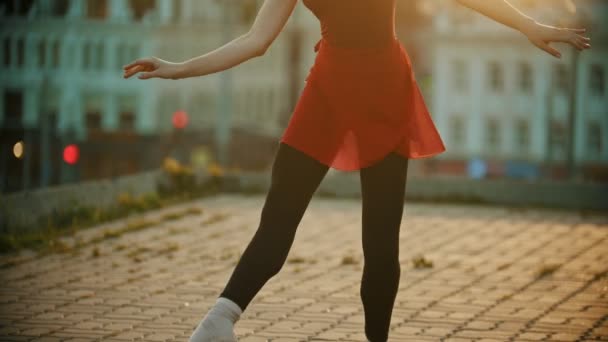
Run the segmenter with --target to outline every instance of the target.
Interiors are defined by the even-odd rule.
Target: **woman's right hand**
[[[144,58],[138,59],[122,67],[124,72],[123,77],[126,79],[141,71],[142,73],[137,77],[140,79],[156,78],[171,79],[177,79],[181,78],[181,72],[184,64],[166,61],[156,57],[148,57]]]

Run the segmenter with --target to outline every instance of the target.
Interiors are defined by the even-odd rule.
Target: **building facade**
[[[158,167],[162,158],[182,146],[185,160],[196,146],[212,146],[215,154],[226,154],[243,163],[243,168],[268,168],[279,137],[287,123],[315,55],[313,47],[320,35],[319,21],[299,2],[284,30],[262,58],[254,58],[227,71],[178,81],[158,79],[122,79],[122,66],[140,57],[154,56],[174,62],[183,61],[211,51],[248,30],[264,0],[8,0],[0,5],[0,191],[13,191],[69,181],[115,176]],[[451,1],[418,0],[398,3],[397,33],[412,57],[417,78],[448,150],[437,157],[413,163],[413,173],[432,174],[432,169],[418,169],[428,164],[440,173],[466,174],[468,162],[477,157],[504,175],[507,163],[520,162],[538,168],[550,165],[563,169],[570,159],[584,175],[595,172],[604,175],[608,157],[608,101],[606,75],[608,71],[607,4],[601,1],[578,1],[576,11],[551,1],[516,1],[516,6],[542,22],[557,24],[560,19],[583,20],[594,45],[574,60],[572,51],[562,44],[563,57],[560,61],[534,47],[521,35]],[[80,146],[80,160],[75,166],[63,162],[63,147],[72,144]],[[189,126],[177,132],[170,121],[176,111],[188,112]],[[22,150],[17,158],[16,147]]]
[[[305,74],[314,57],[312,47],[318,37],[318,25],[300,4],[284,30],[264,56],[240,64],[229,71],[175,81],[160,79],[140,80],[135,77],[127,80],[122,78],[122,66],[140,57],[153,56],[175,62],[184,61],[211,51],[248,30],[263,1],[257,0],[234,1],[198,0],[51,0],[27,1],[13,0],[1,4],[0,62],[0,128],[3,132],[0,174],[5,188],[26,188],[35,184],[47,185],[75,178],[73,172],[81,173],[79,179],[118,175],[158,166],[160,153],[153,154],[175,132],[170,120],[175,112],[182,110],[188,112],[189,124],[181,135],[193,137],[197,144],[230,143],[232,130],[242,130],[261,139],[276,141],[289,117],[295,96],[302,88]],[[81,166],[75,171],[60,162],[61,147],[71,143],[80,144],[82,148]],[[16,158],[11,151],[15,143],[26,139],[23,158]]]
[[[503,170],[508,162],[520,162],[538,166],[566,167],[570,159],[580,177],[608,165],[608,96],[606,75],[608,71],[608,27],[605,20],[608,13],[608,3],[599,1],[577,2],[578,8],[558,7],[544,2],[517,2],[518,8],[543,23],[564,26],[580,24],[588,28],[588,34],[592,39],[592,49],[579,53],[564,43],[553,44],[562,52],[562,58],[558,59],[535,47],[523,35],[466,8],[450,5],[442,6],[433,18],[433,27],[420,36],[430,42],[428,51],[430,72],[432,76],[432,87],[428,97],[436,124],[446,143],[447,151],[437,158],[447,165],[449,161],[460,162],[455,172],[464,172],[468,161],[474,158],[480,158]]]

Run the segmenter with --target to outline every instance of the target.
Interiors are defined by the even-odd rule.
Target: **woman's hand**
[[[580,35],[587,30],[583,28],[562,28],[541,24],[536,22],[532,22],[520,31],[534,44],[534,45],[541,49],[558,58],[561,58],[561,53],[556,49],[549,45],[550,42],[560,42],[569,43],[580,51],[591,47],[589,43],[591,39],[582,35]]]
[[[177,79],[181,78],[181,70],[182,64],[166,61],[156,57],[148,57],[144,58],[138,59],[122,67],[124,71],[123,77],[126,79],[139,72],[144,72],[137,77],[140,79],[145,79],[157,77],[157,78],[172,79]]]

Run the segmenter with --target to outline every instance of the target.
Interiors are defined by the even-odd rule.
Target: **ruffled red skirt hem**
[[[344,48],[331,45],[323,38],[315,46],[317,55],[308,75],[305,86],[280,141],[300,150],[324,164],[341,171],[353,171],[370,166],[393,151],[407,158],[413,159],[433,156],[445,151],[445,147],[433,122],[413,74],[410,58],[401,43],[395,38],[387,46],[370,48]]]

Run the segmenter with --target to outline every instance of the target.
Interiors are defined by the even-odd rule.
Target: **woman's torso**
[[[311,10],[320,22],[322,35],[330,44],[341,47],[350,48],[381,46],[395,38],[395,12],[396,0],[303,0],[304,5]]]

